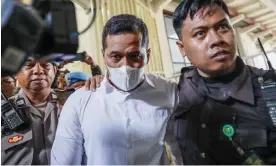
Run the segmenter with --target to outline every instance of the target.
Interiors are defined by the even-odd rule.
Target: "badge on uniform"
[[[18,136],[14,136],[8,139],[8,142],[11,143],[16,143],[22,140],[23,140],[23,136],[22,136],[16,135]]]

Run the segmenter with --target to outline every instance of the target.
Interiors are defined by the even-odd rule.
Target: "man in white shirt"
[[[123,14],[111,18],[104,27],[102,40],[104,60],[108,70],[102,83],[96,92],[86,91],[83,87],[70,96],[63,108],[59,121],[55,139],[52,149],[51,158],[51,164],[57,164],[61,165],[74,164],[104,165],[108,164],[117,165],[150,165],[169,164],[168,158],[171,157],[172,164],[181,164],[180,152],[173,135],[173,126],[169,119],[177,102],[177,91],[176,84],[144,71],[149,60],[150,52],[148,48],[148,31],[144,22],[140,19],[132,15]],[[172,152],[172,156],[168,156],[166,152],[166,147]]]

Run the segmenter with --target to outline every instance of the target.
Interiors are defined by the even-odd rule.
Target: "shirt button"
[[[229,96],[229,91],[225,91],[223,94],[223,97],[226,98]]]
[[[128,118],[127,120],[127,124],[128,126],[131,122],[131,119]]]
[[[202,128],[206,128],[206,124],[204,123],[202,123],[201,126]]]
[[[200,154],[202,158],[206,158],[206,157],[205,153],[202,153]]]

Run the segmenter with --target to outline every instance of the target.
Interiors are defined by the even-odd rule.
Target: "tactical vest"
[[[217,101],[209,97],[202,92],[199,86],[192,83],[190,79],[185,79],[182,74],[182,80],[184,80],[181,84],[180,99],[179,104],[175,112],[175,134],[179,143],[184,164],[191,165],[210,165],[214,164],[218,165],[223,164],[223,165],[256,164],[276,164],[276,126],[273,125],[272,119],[269,115],[269,110],[266,101],[263,97],[256,97],[262,93],[261,87],[258,81],[258,75],[252,75],[252,81],[255,97],[256,105],[258,106],[253,106],[238,104],[233,100]],[[269,119],[262,123],[255,122],[254,118],[253,118],[247,117],[244,113],[245,109],[258,112],[259,116],[255,118],[262,118]],[[232,141],[223,132],[223,128],[227,125],[232,126],[235,131]],[[276,90],[275,92],[275,102],[276,100]],[[274,116],[273,112],[270,116]]]

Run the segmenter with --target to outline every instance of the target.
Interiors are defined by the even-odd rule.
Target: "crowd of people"
[[[122,14],[111,17],[104,26],[102,37],[102,52],[107,71],[104,75],[88,54],[83,62],[91,66],[92,77],[87,73],[65,71],[61,70],[66,62],[58,65],[29,60],[17,75],[1,78],[1,89],[13,102],[23,98],[27,106],[23,108],[27,113],[30,124],[17,130],[4,130],[2,124],[1,141],[1,164],[6,165],[83,165],[170,165],[194,165],[238,165],[242,164],[253,165],[266,164],[276,165],[276,126],[273,124],[259,80],[268,83],[272,81],[265,71],[246,65],[236,53],[236,43],[234,30],[230,22],[228,8],[222,0],[186,0],[181,2],[174,12],[173,17],[173,25],[179,39],[176,43],[182,55],[187,57],[194,66],[182,69],[182,73],[178,84],[145,71],[151,55],[147,26],[141,19],[129,14]],[[21,88],[16,88],[17,81]]]

